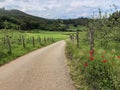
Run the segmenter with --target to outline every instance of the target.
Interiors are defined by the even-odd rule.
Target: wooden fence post
[[[94,46],[94,30],[91,29],[91,27],[89,32],[90,40],[90,50],[93,50]]]
[[[12,54],[12,51],[10,39],[8,35],[6,35],[6,38],[8,46],[8,54]]]
[[[35,41],[34,37],[32,37],[33,47],[35,47]]]
[[[76,34],[76,35],[77,47],[79,47],[79,31],[77,29]]]
[[[24,48],[26,48],[25,41],[25,39],[23,35],[22,36],[22,44]]]
[[[4,35],[3,40],[4,47],[6,44],[6,37]]]
[[[38,41],[41,46],[41,39],[42,38],[38,37]]]

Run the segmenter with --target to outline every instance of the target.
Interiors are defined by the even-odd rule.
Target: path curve
[[[68,69],[66,62],[65,51],[65,41],[60,41],[58,42],[48,46],[41,49],[39,49],[30,53],[15,60],[1,67],[0,68],[0,90],[75,90],[74,86],[69,74]]]

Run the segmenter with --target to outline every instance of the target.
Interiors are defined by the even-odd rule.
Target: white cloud
[[[90,1],[85,2],[87,1],[74,1],[70,3],[70,6],[74,8],[77,8],[81,6],[88,6],[89,5],[90,6],[94,4],[94,1],[88,0]]]
[[[114,4],[118,6],[118,10],[120,7],[119,8],[120,3],[120,0],[0,0],[0,7],[6,7],[8,9],[18,9],[33,15],[36,15],[41,17],[50,18],[75,18],[79,17],[83,16],[81,17],[86,17],[91,16],[93,12],[98,12],[98,8],[102,8],[100,9],[104,12],[108,10],[110,13],[110,5],[113,5]]]

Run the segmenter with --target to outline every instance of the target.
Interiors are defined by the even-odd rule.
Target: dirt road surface
[[[13,61],[1,67],[0,68],[0,90],[75,90],[73,83],[71,80],[69,73],[69,71],[66,63],[65,50],[65,41],[60,41],[58,42],[53,44],[38,50],[32,52]],[[16,52],[17,54],[17,51]]]

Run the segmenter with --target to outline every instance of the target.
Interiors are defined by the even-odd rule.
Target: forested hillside
[[[88,18],[84,18],[72,19],[62,20],[64,19],[47,19],[34,16],[27,14],[21,11],[15,9],[13,10],[6,10],[3,8],[1,8],[0,11],[0,29],[5,29],[3,28],[12,29],[19,29],[24,30],[39,29],[45,30],[56,31],[66,31],[68,30],[70,25],[74,26],[75,27],[79,26],[77,25],[84,26],[87,24]]]

